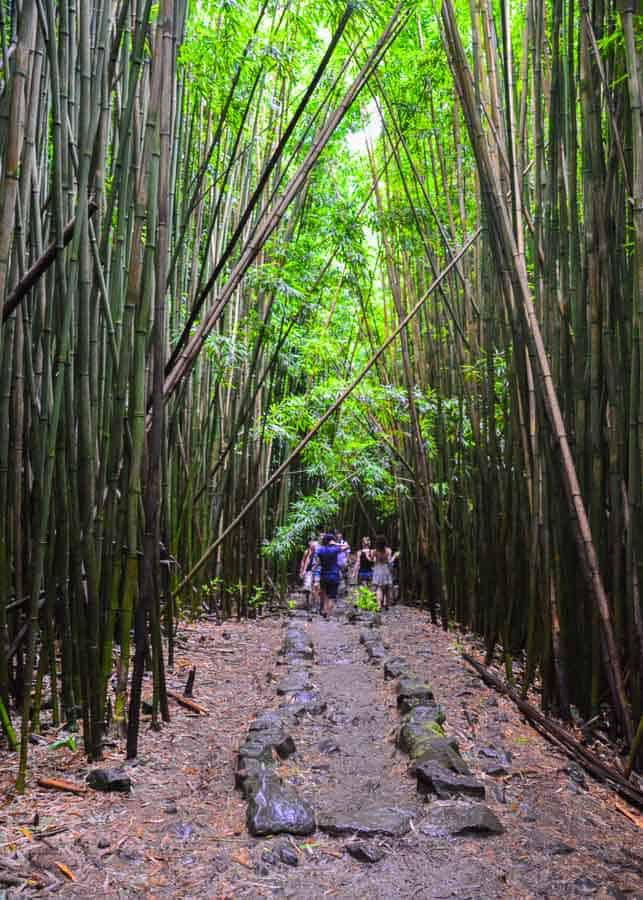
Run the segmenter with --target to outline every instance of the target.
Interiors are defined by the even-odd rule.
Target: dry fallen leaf
[[[249,855],[247,851],[243,848],[233,854],[232,855],[232,860],[238,863],[247,868],[252,868],[252,863]]]
[[[60,862],[56,862],[55,864],[60,871],[71,881],[76,882],[77,879],[73,872],[64,863]]]

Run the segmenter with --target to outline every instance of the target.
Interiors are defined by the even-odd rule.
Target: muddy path
[[[426,827],[437,800],[425,801],[408,773],[409,759],[394,743],[400,724],[395,680],[385,681],[382,665],[370,662],[360,635],[363,629],[343,618],[299,620],[316,653],[307,671],[326,708],[322,714],[296,716],[289,727],[297,752],[275,764],[280,777],[313,806],[318,822],[373,821],[373,815],[391,815],[410,823],[397,834],[377,833],[357,840],[351,832],[335,836],[320,830],[307,837],[250,837],[246,828],[246,804],[234,784],[238,750],[254,718],[284,702],[275,689],[288,670],[279,654],[287,623],[277,620],[219,626],[205,621],[184,628],[177,667],[169,675],[170,687],[180,691],[190,665],[198,666],[194,699],[208,709],[209,716],[197,716],[173,704],[173,722],[159,733],[145,732],[141,760],[126,769],[134,784],[130,796],[88,792],[79,797],[44,791],[36,786],[37,775],[64,777],[82,784],[89,767],[80,754],[37,746],[28,796],[11,797],[12,760],[7,753],[0,756],[0,784],[5,790],[5,806],[0,812],[0,874],[14,873],[15,884],[5,882],[6,898],[54,893],[69,897],[224,898],[251,897],[352,898],[643,897],[641,825],[623,813],[613,793],[581,774],[524,722],[512,703],[484,687],[461,660],[457,637],[431,626],[422,612],[398,606],[386,615],[378,631],[390,655],[403,655],[419,678],[429,681],[446,715],[445,730],[456,739],[474,778],[485,786],[485,804],[503,825],[503,834],[451,836]],[[357,842],[381,859],[371,864],[352,857]],[[117,744],[108,752],[107,764],[122,765],[122,748]]]

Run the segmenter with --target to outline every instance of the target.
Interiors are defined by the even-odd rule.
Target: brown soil
[[[285,672],[276,655],[284,634],[278,619],[221,626],[208,622],[182,627],[177,665],[169,677],[170,688],[181,691],[191,664],[197,667],[194,700],[208,709],[209,716],[198,716],[172,703],[172,722],[159,733],[143,732],[141,758],[128,769],[135,786],[130,797],[91,792],[78,796],[40,789],[35,782],[40,775],[82,782],[89,768],[80,753],[34,746],[28,794],[13,798],[9,790],[15,775],[15,755],[0,753],[0,785],[8,801],[0,814],[0,875],[15,879],[7,898],[52,891],[68,897],[225,898],[274,896],[305,898],[499,898],[593,896],[598,897],[643,896],[641,819],[609,790],[587,777],[585,789],[565,772],[569,762],[524,722],[513,704],[484,687],[460,659],[455,637],[429,625],[421,612],[399,606],[387,614],[380,632],[393,653],[405,656],[419,675],[429,680],[447,715],[446,730],[458,738],[461,750],[487,788],[488,804],[506,826],[503,836],[434,838],[419,831],[427,809],[407,772],[408,760],[394,748],[397,715],[394,684],[383,681],[382,667],[369,664],[356,626],[316,618],[307,626],[315,645],[314,681],[328,705],[326,715],[307,719],[292,731],[298,750],[279,771],[322,812],[380,803],[414,809],[413,830],[402,839],[375,838],[387,856],[373,866],[356,861],[344,851],[348,840],[319,833],[308,839],[253,839],[245,830],[245,804],[234,787],[235,752],[255,714],[278,705],[274,684]],[[500,745],[513,755],[509,776],[498,778],[482,775],[480,749]],[[298,867],[262,861],[262,854],[287,842],[298,851]],[[106,756],[105,765],[122,765],[122,746],[116,745]],[[335,739],[339,753],[323,753],[317,745],[325,738]]]

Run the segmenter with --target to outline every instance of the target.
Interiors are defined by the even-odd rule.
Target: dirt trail
[[[55,892],[68,897],[228,898],[281,896],[287,898],[402,898],[643,897],[641,827],[622,813],[612,792],[579,774],[523,721],[511,702],[484,688],[461,660],[455,636],[429,625],[420,611],[399,607],[388,613],[379,632],[393,654],[404,655],[418,675],[430,681],[447,714],[446,731],[455,736],[474,774],[485,784],[488,804],[506,829],[500,836],[435,837],[421,832],[432,806],[416,794],[415,779],[408,775],[408,758],[394,747],[399,720],[394,682],[384,682],[382,666],[371,664],[359,639],[361,628],[339,619],[303,622],[316,650],[311,679],[328,707],[322,716],[304,716],[291,730],[298,751],[279,766],[278,773],[314,805],[317,816],[375,806],[394,806],[410,813],[413,828],[401,837],[376,836],[367,842],[386,855],[374,865],[356,861],[345,850],[352,836],[333,837],[319,830],[311,838],[251,838],[245,828],[245,803],[234,787],[235,753],[255,715],[278,706],[275,685],[286,674],[277,654],[285,632],[279,620],[221,626],[205,622],[183,628],[181,657],[169,685],[180,690],[189,665],[197,663],[196,700],[210,709],[209,717],[195,717],[173,705],[173,722],[159,734],[144,733],[142,760],[129,770],[135,783],[131,797],[90,793],[78,798],[39,790],[34,783],[40,773],[82,781],[88,767],[81,755],[36,747],[29,796],[10,800],[0,815],[0,850],[14,869],[36,882],[19,889],[21,896]],[[498,750],[511,756],[506,775],[490,776],[483,771]],[[12,758],[0,754],[0,785],[7,789],[12,773]],[[44,841],[33,837],[42,826],[65,829]],[[122,747],[114,746],[108,764],[122,764]],[[285,865],[278,852],[288,847],[297,866]],[[56,863],[68,867],[78,881],[71,883]],[[18,894],[9,887],[8,899]]]

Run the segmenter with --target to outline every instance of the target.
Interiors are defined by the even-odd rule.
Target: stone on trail
[[[279,858],[282,863],[293,867],[297,867],[300,861],[299,854],[293,847],[288,844],[283,844],[279,849]]]
[[[321,695],[318,691],[302,691],[288,695],[288,703],[281,705],[279,709],[296,717],[306,714],[313,715],[321,715],[326,711],[327,707],[326,702],[322,700]]]
[[[427,739],[423,744],[422,754],[416,758],[411,768],[411,774],[415,774],[416,766],[429,762],[434,762],[446,769],[470,777],[471,772],[458,750],[457,741],[452,737],[433,737]]]
[[[277,694],[281,695],[303,691],[308,691],[312,686],[308,673],[304,670],[295,670],[280,681],[277,687]]]
[[[360,862],[372,864],[377,862],[384,858],[385,854],[381,848],[374,845],[362,842],[353,842],[345,844],[345,848],[350,855],[355,859]]]
[[[500,834],[504,832],[504,828],[495,814],[485,804],[457,801],[434,802],[430,807],[428,818],[420,827],[421,832],[430,836],[474,834]]]
[[[286,759],[296,751],[294,740],[283,728],[281,723],[268,725],[262,728],[253,728],[258,720],[252,723],[248,736],[239,749],[239,764],[242,765],[242,760],[253,759],[268,764],[273,760],[273,748],[280,758]]]
[[[413,677],[402,677],[399,682],[397,703],[402,712],[406,713],[417,706],[430,704],[434,699],[433,691],[429,685]]]
[[[88,785],[93,789],[106,792],[112,792],[129,793],[131,789],[131,779],[122,769],[114,768],[102,769],[104,768],[98,768],[90,771],[86,779]]]
[[[315,831],[315,816],[312,808],[308,803],[301,799],[293,787],[282,782],[275,774],[267,772],[260,777],[259,782],[248,803],[247,812],[247,826],[250,833],[255,836],[263,836],[271,834],[289,833],[296,835],[309,835]]]
[[[419,793],[426,795],[432,792],[436,794],[439,799],[448,799],[459,796],[464,796],[483,800],[485,796],[485,786],[472,777],[455,773],[450,771],[434,761],[426,761],[422,763],[415,763],[414,772],[417,778]]]
[[[444,721],[444,712],[439,705],[433,704],[429,706],[418,706],[403,718],[402,723],[397,739],[397,744],[399,748],[413,759],[419,758],[425,751],[430,750],[434,739],[444,737],[442,725]]]
[[[317,746],[319,751],[325,754],[331,754],[340,752],[340,746],[334,739],[329,737],[321,740]]]
[[[386,835],[394,837],[400,837],[409,832],[411,828],[410,823],[414,813],[394,806],[374,806],[358,810],[324,814],[319,817],[318,824],[320,829],[334,836],[353,834],[363,837],[378,835]]]
[[[384,667],[384,673],[385,679],[393,679],[409,675],[409,664],[403,657],[393,657],[385,662]]]
[[[370,660],[374,663],[380,662],[386,658],[386,651],[384,645],[378,642],[371,642],[366,645],[367,653]]]

